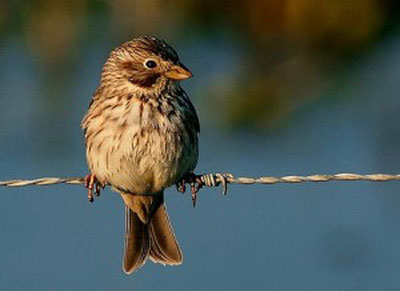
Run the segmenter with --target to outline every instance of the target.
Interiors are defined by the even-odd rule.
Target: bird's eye
[[[151,69],[156,67],[157,65],[157,63],[153,60],[146,60],[144,64],[146,67]]]

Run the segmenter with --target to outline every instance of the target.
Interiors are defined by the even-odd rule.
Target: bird
[[[175,184],[184,192],[185,181],[192,184],[192,197],[195,192],[193,174],[199,156],[198,137],[200,130],[199,119],[195,109],[187,94],[180,85],[180,81],[193,77],[192,73],[180,60],[176,51],[163,40],[152,36],[140,36],[122,44],[111,52],[102,69],[99,85],[93,95],[88,110],[81,123],[85,139],[87,164],[90,172],[86,178],[89,200],[93,200],[93,188],[97,195],[105,185],[111,185],[112,189],[120,194],[125,205],[125,233],[123,271],[128,274],[136,271],[148,260],[165,265],[180,265],[183,260],[183,254],[175,236],[164,202],[164,189]]]

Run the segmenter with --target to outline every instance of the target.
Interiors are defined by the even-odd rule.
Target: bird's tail
[[[175,237],[174,232],[167,213],[164,203],[161,203],[159,207],[150,215],[147,222],[142,220],[140,216],[128,206],[125,207],[126,230],[125,237],[125,250],[123,264],[123,269],[125,273],[129,274],[137,270],[146,262],[149,257],[153,262],[165,265],[177,265],[181,264],[183,259],[182,252]]]

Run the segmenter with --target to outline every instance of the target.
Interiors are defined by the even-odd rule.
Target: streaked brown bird
[[[179,81],[192,77],[191,72],[181,63],[175,50],[164,41],[150,36],[145,36],[128,41],[112,51],[102,70],[100,84],[93,96],[87,113],[82,122],[85,136],[87,161],[91,173],[88,180],[90,195],[94,182],[98,185],[111,185],[114,190],[120,193],[125,204],[126,221],[125,250],[122,269],[128,274],[137,270],[150,258],[153,262],[168,265],[180,265],[183,259],[182,252],[176,239],[165,207],[163,189],[177,183],[194,170],[198,157],[198,144],[199,122],[196,112],[186,93],[180,86]]]

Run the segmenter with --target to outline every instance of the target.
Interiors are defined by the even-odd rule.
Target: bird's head
[[[164,41],[150,36],[136,38],[123,44],[112,51],[103,69],[102,76],[102,83],[113,83],[113,86],[117,85],[135,90],[149,93],[161,91],[168,84],[172,83],[192,77],[192,73],[181,63],[175,50]]]

